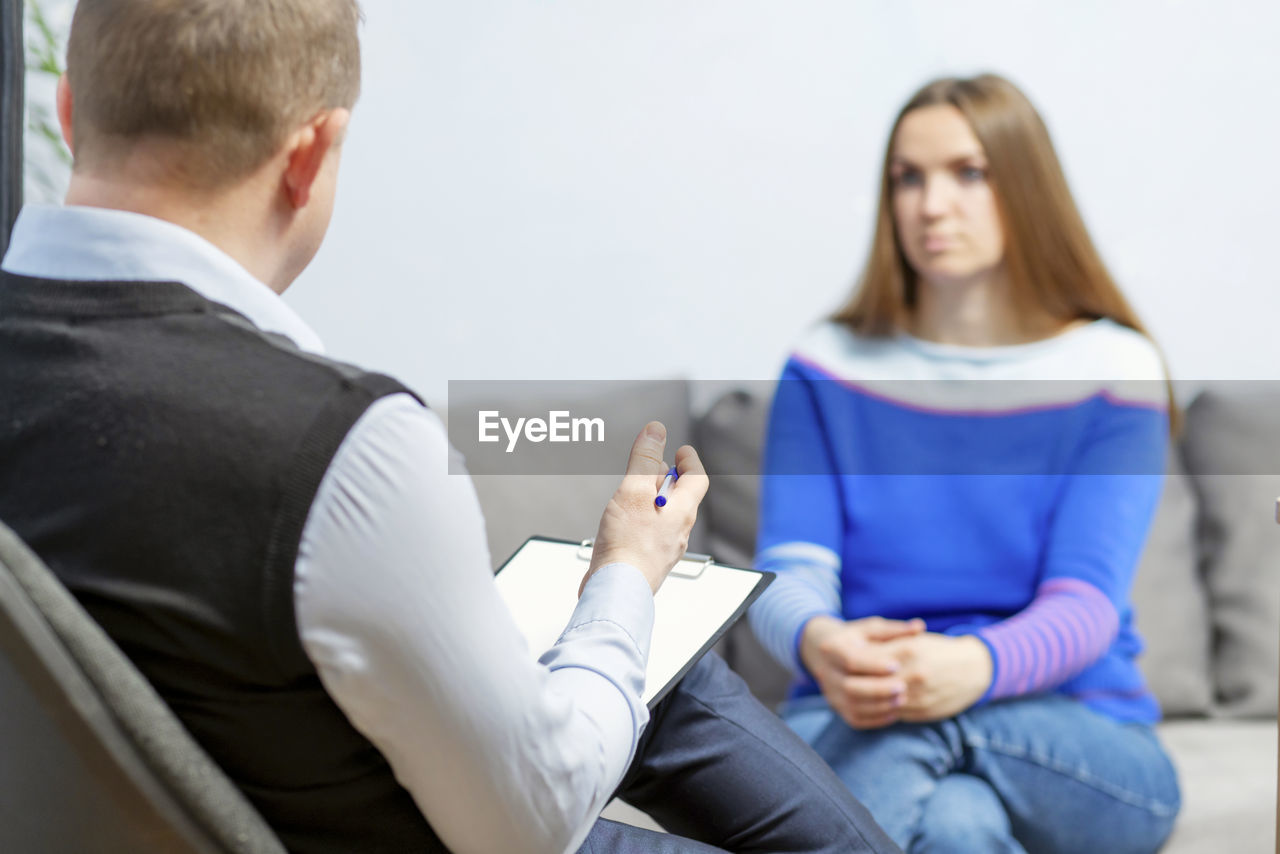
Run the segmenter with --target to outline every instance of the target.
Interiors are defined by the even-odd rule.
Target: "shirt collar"
[[[261,330],[285,335],[304,351],[321,354],[324,347],[317,334],[273,291],[220,249],[193,232],[175,224],[146,215],[110,209],[78,206],[24,205],[16,221],[2,266],[6,272],[38,278],[102,281],[179,281],[210,301],[221,303],[244,315]]]

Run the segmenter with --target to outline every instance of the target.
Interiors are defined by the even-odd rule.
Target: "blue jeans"
[[[637,754],[615,795],[652,816],[672,833],[660,834],[599,819],[580,850],[580,854],[708,854],[725,851],[901,854],[834,772],[781,721],[753,697],[743,681],[714,653],[708,653],[655,709],[638,747]]]
[[[909,854],[925,852],[1047,854],[1150,854],[1158,849],[1171,830],[1181,802],[1175,769],[1149,726],[1118,723],[1063,695],[1044,695],[998,702],[969,710],[952,719],[926,724],[898,724],[878,730],[853,730],[819,697],[804,697],[785,704],[782,717],[834,770],[889,834]]]

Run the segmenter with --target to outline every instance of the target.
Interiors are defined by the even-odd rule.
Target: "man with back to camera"
[[[314,333],[278,298],[318,251],[332,211],[341,143],[359,87],[358,9],[352,0],[82,0],[75,13],[57,111],[76,160],[65,207],[27,208],[16,225],[0,285],[0,397],[11,406],[0,421],[0,516],[41,555],[137,665],[293,852],[628,851],[896,851],[844,785],[713,656],[707,656],[650,716],[641,697],[655,591],[682,552],[707,480],[693,449],[675,453],[682,476],[663,512],[652,505],[662,473],[665,430],[653,422],[637,437],[623,482],[604,512],[580,602],[560,642],[534,664],[492,583],[480,510],[469,478],[448,476],[448,444],[441,422],[397,381],[324,358]],[[682,835],[660,835],[596,819],[614,790]]]

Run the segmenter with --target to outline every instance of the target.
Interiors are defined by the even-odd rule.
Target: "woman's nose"
[[[947,212],[952,201],[954,188],[944,176],[926,176],[924,183],[921,204],[922,213],[928,218],[938,218]]]

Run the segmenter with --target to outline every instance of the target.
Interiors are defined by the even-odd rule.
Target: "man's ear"
[[[283,187],[290,203],[296,210],[304,207],[310,199],[312,187],[324,164],[325,158],[340,142],[350,118],[350,111],[342,107],[320,112],[305,125],[298,129],[290,139],[286,169],[283,176]]]
[[[59,77],[56,93],[56,111],[60,126],[62,137],[68,147],[74,154],[74,149],[72,133],[72,112],[73,100],[68,78],[65,73]]]

